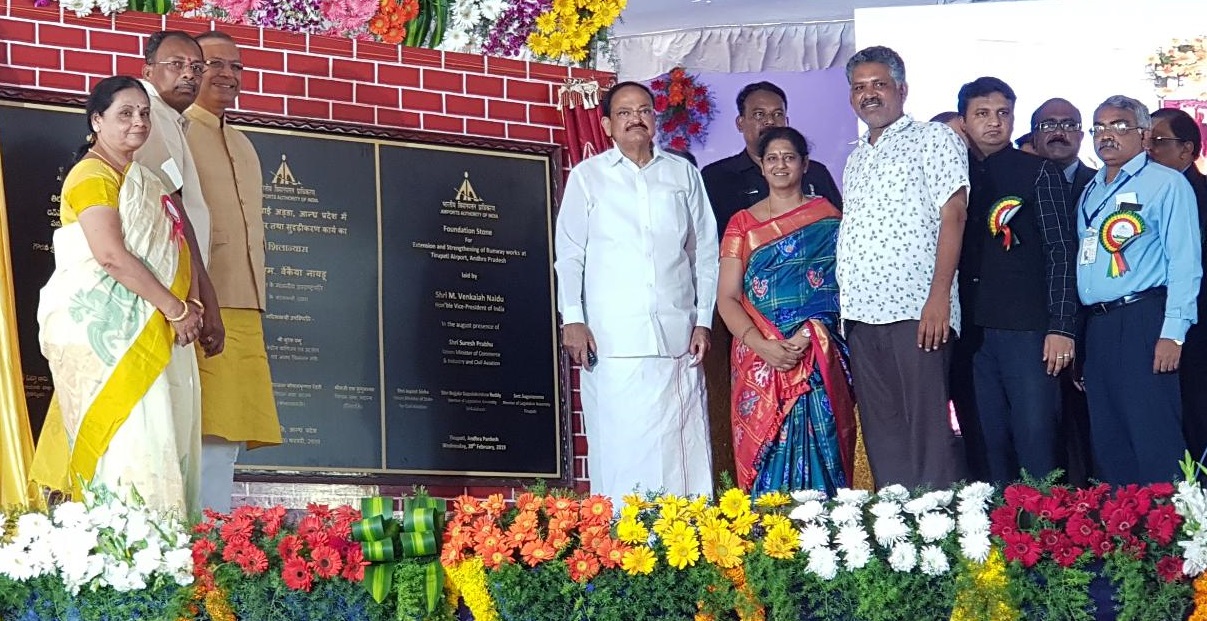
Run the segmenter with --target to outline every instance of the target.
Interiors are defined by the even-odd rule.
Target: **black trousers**
[[[1148,483],[1174,480],[1179,472],[1178,464],[1186,449],[1182,428],[1181,401],[1178,373],[1153,373],[1153,360],[1164,317],[1165,296],[1153,296],[1110,311],[1101,315],[1089,314],[1086,325],[1086,355],[1084,373],[1090,420],[1091,441],[1097,477],[1111,484]]]
[[[1179,371],[1182,402],[1183,429],[1188,449],[1196,460],[1202,459],[1204,451],[1207,450],[1207,326],[1195,325],[1187,334],[1182,353]],[[1207,317],[1199,316],[1199,322],[1207,321]]]
[[[853,379],[869,461],[877,487],[897,483],[910,488],[922,485],[942,489],[963,478],[966,470],[961,438],[953,431],[951,423],[952,412],[948,392],[948,370],[953,344],[949,342],[936,351],[927,352],[917,346],[918,321],[904,321],[882,325],[847,322],[847,331]]]

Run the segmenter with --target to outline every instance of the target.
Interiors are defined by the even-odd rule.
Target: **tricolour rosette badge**
[[[1100,242],[1103,248],[1111,254],[1111,260],[1108,267],[1108,274],[1111,278],[1119,277],[1128,271],[1129,267],[1123,255],[1123,251],[1134,239],[1145,231],[1145,223],[1138,213],[1134,211],[1117,211],[1106,218],[1102,225],[1100,232]]]
[[[1004,249],[1009,250],[1020,242],[1007,224],[1016,215],[1023,205],[1022,199],[1016,196],[1007,196],[995,202],[991,208],[988,222],[991,236],[996,237],[1001,234]]]

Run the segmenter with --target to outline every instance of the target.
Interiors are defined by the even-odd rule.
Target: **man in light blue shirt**
[[[1196,298],[1202,274],[1198,219],[1193,189],[1181,174],[1150,160],[1144,150],[1145,136],[1152,124],[1149,112],[1141,102],[1122,96],[1111,96],[1096,109],[1092,129],[1096,150],[1105,165],[1087,186],[1078,205],[1077,219],[1080,241],[1077,272],[1079,299],[1087,306],[1085,380],[1091,423],[1091,437],[1098,478],[1113,484],[1170,481],[1186,448],[1181,429],[1181,405],[1177,372],[1184,335],[1197,318]]]

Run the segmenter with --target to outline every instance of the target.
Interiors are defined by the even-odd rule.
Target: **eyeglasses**
[[[1066,132],[1073,132],[1081,130],[1081,123],[1077,121],[1067,120],[1063,121],[1041,121],[1034,129],[1041,133],[1052,133],[1058,130]]]
[[[206,67],[210,70],[218,72],[228,68],[235,73],[241,73],[244,69],[244,64],[237,61],[228,61],[221,59],[210,59],[205,62]]]
[[[1152,136],[1150,135],[1149,139],[1154,143],[1158,143],[1170,141],[1177,143],[1184,142],[1193,142],[1191,141],[1176,137],[1156,136]]]
[[[620,119],[629,119],[638,116],[647,118],[651,118],[656,114],[652,107],[643,107],[635,110],[624,108],[613,111]]]
[[[173,60],[157,61],[148,64],[157,65],[166,65],[171,66],[177,73],[183,73],[186,68],[190,69],[194,75],[202,75],[206,70],[206,65],[201,62],[189,62],[178,59]]]
[[[1108,133],[1118,135],[1126,133],[1133,130],[1143,130],[1144,128],[1132,125],[1125,121],[1121,120],[1106,124],[1096,124],[1091,127],[1090,133],[1095,136]]]

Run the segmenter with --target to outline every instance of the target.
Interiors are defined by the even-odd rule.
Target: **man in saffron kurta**
[[[205,506],[224,512],[230,508],[234,466],[240,449],[279,444],[281,439],[264,340],[262,314],[266,306],[264,230],[262,218],[262,171],[256,151],[245,135],[225,122],[224,114],[239,95],[243,66],[237,45],[226,35],[215,31],[198,36],[207,67],[196,102],[184,112],[189,122],[186,135],[210,213],[210,270],[226,331],[225,353],[214,357],[199,357],[202,386],[203,478],[202,501]]]
[[[602,102],[604,129],[617,146],[582,162],[571,171],[556,228],[556,263],[559,308],[563,324],[563,343],[573,361],[583,366],[581,380],[591,490],[618,499],[638,487],[682,495],[710,494],[712,486],[710,448],[701,362],[707,349],[716,296],[718,253],[716,225],[699,172],[683,159],[666,153],[653,146],[654,126],[653,97],[644,85],[625,81],[606,93]]]

